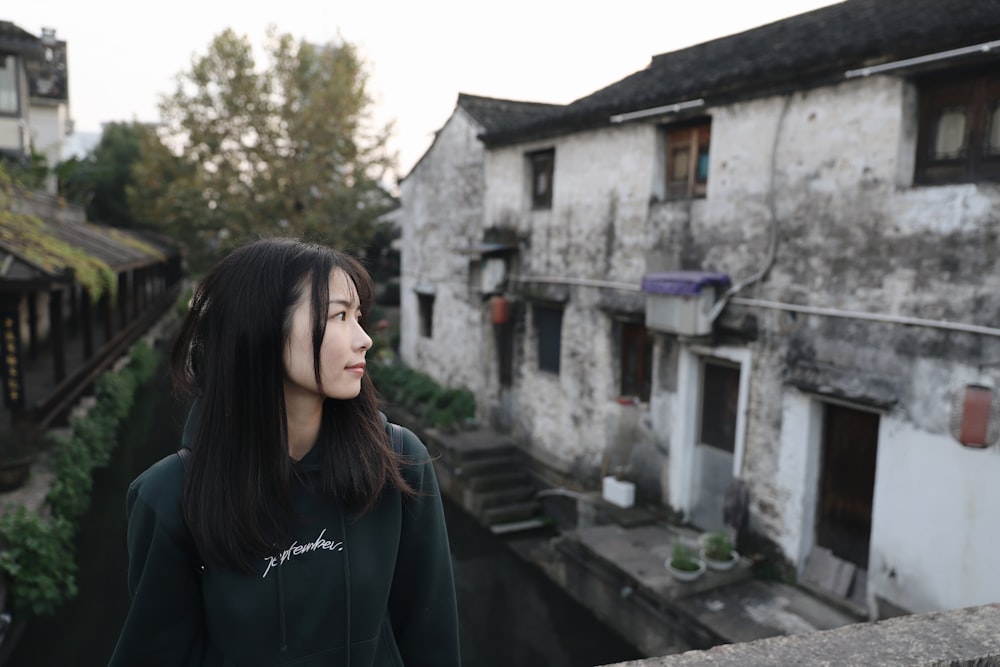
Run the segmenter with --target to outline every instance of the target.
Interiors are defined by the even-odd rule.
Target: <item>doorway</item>
[[[819,460],[814,521],[814,542],[806,561],[802,579],[804,583],[812,585],[862,608],[866,605],[867,584],[880,418],[879,413],[830,402],[821,402],[822,420],[820,425]]]

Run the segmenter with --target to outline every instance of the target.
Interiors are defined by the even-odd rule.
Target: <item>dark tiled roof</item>
[[[1000,39],[1000,0],[849,0],[830,6],[688,48],[654,56],[647,68],[567,105],[562,112],[516,126],[485,133],[484,140],[491,146],[608,124],[610,115],[651,108],[704,97],[708,105],[844,80],[844,71]]]
[[[498,133],[507,133],[538,122],[565,109],[565,105],[510,100],[459,93],[456,106],[467,112],[483,129],[483,134]],[[410,170],[410,174],[420,165],[427,153],[425,153]],[[402,177],[400,182],[409,177]]]
[[[41,54],[43,50],[42,44],[40,38],[22,29],[13,23],[8,21],[0,21],[0,53],[29,54],[27,53]]]
[[[482,125],[486,133],[501,132],[529,124],[557,113],[565,109],[565,105],[518,101],[478,96],[460,93],[458,99],[457,106],[463,109]]]

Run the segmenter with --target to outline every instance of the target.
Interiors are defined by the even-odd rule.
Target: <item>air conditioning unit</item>
[[[666,333],[692,337],[709,335],[713,329],[710,314],[718,295],[731,284],[728,274],[697,271],[676,271],[646,275],[642,282],[642,290],[646,295],[646,328]]]

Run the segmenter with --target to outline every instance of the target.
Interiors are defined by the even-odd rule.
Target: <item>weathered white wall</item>
[[[32,145],[35,151],[44,155],[50,168],[55,167],[63,160],[67,133],[68,113],[67,105],[46,103],[33,105],[31,111],[30,133]],[[54,174],[50,174],[46,181],[46,190],[51,194],[56,194],[58,187],[57,180]]]
[[[654,119],[479,152],[473,132],[457,111],[417,171],[403,184],[404,202],[414,217],[403,233],[414,253],[404,257],[404,360],[446,378],[477,383],[474,360],[491,356],[488,322],[460,279],[468,265],[441,252],[458,238],[472,243],[490,226],[516,231],[524,239],[513,287],[518,299],[565,300],[560,376],[539,372],[530,306],[516,338],[512,402],[517,432],[536,456],[593,487],[605,462],[625,460],[650,493],[683,512],[692,494],[686,477],[698,398],[694,353],[669,334],[655,338],[653,395],[647,406],[618,405],[618,371],[613,322],[616,315],[641,313],[641,294],[602,281],[637,286],[645,273],[678,268],[726,272],[737,282],[767,268],[765,280],[744,287],[741,297],[851,311],[1000,326],[1000,187],[994,184],[912,187],[916,125],[915,89],[902,78],[877,76],[801,92],[706,109],[713,119],[708,197],[692,201],[655,201],[662,168]],[[751,530],[770,541],[799,569],[812,548],[823,399],[878,410],[881,414],[869,577],[869,602],[877,596],[914,612],[975,604],[1000,598],[990,567],[1000,536],[986,520],[1000,493],[988,481],[1000,473],[997,448],[975,453],[956,445],[947,434],[947,411],[953,392],[969,380],[978,364],[1000,359],[1000,338],[917,326],[805,315],[734,303],[722,318],[745,323],[743,330],[721,327],[719,344],[740,352],[747,378],[740,400],[746,411],[733,471],[749,485]],[[527,152],[555,148],[552,209],[530,210]],[[434,341],[418,340],[413,286],[423,280],[438,285]],[[463,188],[463,165],[483,159],[481,189]],[[778,235],[773,263],[767,265],[772,234]],[[473,200],[482,193],[478,224]],[[439,324],[445,311],[456,325]]]
[[[615,313],[641,313],[642,302],[637,290],[645,270],[646,218],[655,161],[655,129],[635,124],[488,151],[486,159],[485,225],[512,228],[528,238],[520,257],[519,278],[513,289],[530,305],[532,296],[545,300],[555,292],[565,298],[560,375],[538,371],[536,333],[529,312],[527,326],[516,344],[521,352],[512,396],[518,432],[538,458],[575,477],[580,486],[598,487],[602,470],[620,466],[631,476],[645,477],[645,485],[655,496],[660,493],[665,448],[648,405],[624,406],[617,402],[619,382],[618,347],[613,343]],[[537,211],[530,209],[527,153],[544,148],[555,148],[552,209]],[[624,283],[634,289],[573,284],[578,279]]]
[[[427,373],[441,384],[452,387],[463,386],[475,392],[484,385],[484,339],[481,331],[485,311],[469,278],[469,262],[478,258],[457,251],[482,239],[483,147],[475,135],[482,130],[462,109],[457,110],[439,132],[432,146],[401,184],[401,195],[404,205],[402,220],[401,293],[401,355],[404,363]],[[417,289],[430,288],[435,292],[432,338],[421,337]],[[477,407],[484,405],[483,396],[477,394]]]
[[[992,185],[910,187],[914,146],[913,91],[902,79],[879,77],[779,98],[764,99],[714,110],[708,199],[690,213],[686,239],[673,238],[674,254],[693,265],[743,278],[763,265],[771,220],[767,193],[772,186],[780,242],[767,281],[746,290],[744,296],[830,308],[921,317],[997,326],[1000,313],[996,248],[998,189]],[[776,542],[791,562],[801,568],[813,541],[820,415],[816,400],[787,384],[800,366],[831,370],[828,390],[847,402],[873,394],[895,396],[882,418],[873,515],[869,592],[915,612],[974,604],[1000,598],[1000,589],[984,564],[1000,546],[1000,531],[991,531],[979,514],[998,500],[992,486],[976,483],[998,473],[996,452],[968,452],[946,435],[951,393],[966,382],[970,365],[1000,350],[997,339],[921,328],[746,309],[758,319],[758,340],[746,344],[756,352],[742,474],[751,488],[751,528]],[[676,228],[668,214],[659,211],[665,236]]]

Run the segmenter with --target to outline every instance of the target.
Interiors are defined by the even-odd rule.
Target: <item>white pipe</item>
[[[982,326],[942,320],[934,320],[906,316],[872,313],[829,308],[808,306],[750,298],[735,297],[730,299],[730,303],[747,306],[780,310],[815,315],[872,321],[895,324],[909,325],[994,336],[1000,337],[1000,329]]]
[[[988,42],[925,55],[877,65],[845,71],[845,78],[865,77],[870,75],[904,68],[916,65],[928,63],[981,52],[986,53],[1000,46],[1000,40],[994,40]]]
[[[555,276],[511,276],[512,282],[535,282],[549,284],[558,284],[575,285],[588,287],[609,288],[630,291],[642,291],[641,286],[635,284],[593,279],[572,278]]]
[[[705,102],[702,98],[691,100],[621,114],[612,115],[609,120],[613,123],[620,123],[632,120],[640,119],[663,114],[674,113],[688,109],[704,106]]]
[[[832,308],[801,305],[754,298],[732,297],[726,302],[739,305],[787,311],[814,315],[871,321],[895,324],[918,326],[1000,337],[1000,329],[944,320],[935,320],[906,316],[864,312]],[[642,291],[642,287],[631,283],[552,276],[511,276],[513,282],[534,282],[550,284],[559,284],[609,288],[627,291]]]

